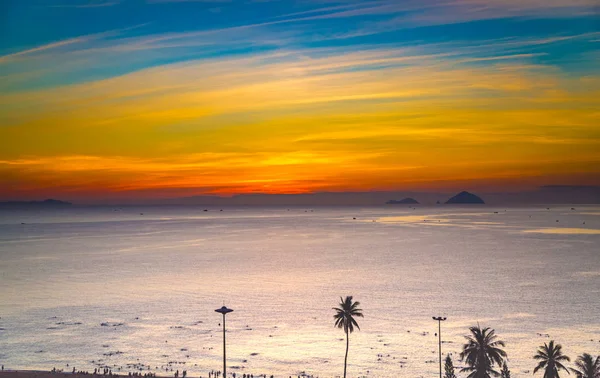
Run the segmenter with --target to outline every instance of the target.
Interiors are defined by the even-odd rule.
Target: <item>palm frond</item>
[[[564,370],[569,374],[574,369],[569,369],[560,361],[570,361],[569,357],[563,354],[562,349],[562,345],[556,344],[552,339],[550,342],[539,347],[536,353],[533,357],[536,360],[540,360],[533,372],[534,374],[539,370],[543,368],[544,370],[544,378],[560,378],[559,371]]]
[[[334,315],[335,322],[334,326],[339,328],[343,328],[345,332],[352,333],[355,327],[360,330],[360,328],[355,318],[356,317],[364,317],[362,313],[362,309],[358,308],[360,302],[352,302],[353,296],[347,296],[344,298],[340,297],[340,302],[339,307],[333,307],[332,309],[336,311]]]
[[[488,327],[482,329],[479,325],[468,328],[471,333],[465,336],[466,342],[463,346],[463,350],[460,354],[460,358],[467,366],[460,370],[465,372],[469,371],[473,372],[469,375],[475,378],[484,377],[500,376],[501,374],[493,368],[496,365],[501,368],[507,353],[502,349],[506,344],[501,340],[499,340],[494,330]]]

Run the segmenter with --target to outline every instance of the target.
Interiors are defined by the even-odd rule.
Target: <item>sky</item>
[[[331,191],[447,190],[516,191],[547,185],[600,185],[600,5],[594,0],[87,0],[5,0],[0,3],[0,199],[44,199],[153,198],[250,193],[305,193]]]

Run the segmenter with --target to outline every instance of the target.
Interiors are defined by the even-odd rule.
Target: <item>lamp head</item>
[[[215,312],[218,312],[224,315],[228,313],[233,312],[233,309],[230,309],[225,306],[223,306],[220,308],[215,310]]]

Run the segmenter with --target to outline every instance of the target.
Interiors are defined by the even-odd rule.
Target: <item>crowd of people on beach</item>
[[[101,373],[100,368],[95,368],[92,374],[87,371],[83,371],[83,370],[78,371],[74,366],[70,374],[87,375],[98,375],[109,376],[113,376],[112,370],[108,368],[104,368]],[[55,367],[49,372],[54,373],[64,373],[64,369],[58,369]]]
[[[120,377],[120,374],[113,374],[112,370],[107,368],[102,369],[95,369],[91,374],[87,371],[79,371],[74,368],[70,373],[74,375],[88,375],[97,376]],[[274,378],[274,375],[261,374],[257,375],[247,373],[241,374],[231,373],[232,378]],[[151,373],[129,372],[127,377],[134,378],[157,378],[156,373]],[[221,371],[212,370],[208,374],[208,378],[223,378],[223,375]],[[180,373],[178,369],[174,374],[174,378],[187,378],[187,371],[185,370]],[[65,373],[64,369],[53,368],[50,372],[56,374],[63,374]],[[298,378],[306,377],[304,376],[298,376]],[[313,378],[311,375],[307,378]],[[292,376],[288,377],[292,378]]]
[[[101,369],[97,368],[91,373],[87,371],[78,371],[74,366],[70,373],[74,375],[88,375],[97,376],[120,377],[120,374],[114,374],[110,368]],[[274,375],[261,374],[256,376],[253,374],[247,373],[241,374],[231,373],[232,378],[274,378]],[[156,373],[146,372],[148,373],[134,372],[129,372],[127,377],[134,378],[157,378]],[[217,370],[211,370],[208,374],[208,378],[223,378],[222,372]],[[180,373],[178,369],[173,375],[176,378],[187,378],[187,372],[185,369]],[[55,366],[49,373],[62,374],[67,373],[62,369],[57,369]],[[311,376],[307,376],[307,378],[315,378]],[[306,377],[304,376],[298,376],[298,378]],[[4,370],[3,365],[1,370]],[[292,376],[288,377],[292,378]]]
[[[133,373],[129,372],[128,377],[145,378],[152,378],[156,377],[156,374],[154,373],[144,373],[144,374],[136,372]]]
[[[247,374],[245,373],[241,375],[237,375],[234,371],[231,376],[234,378],[255,378],[254,374]],[[214,371],[214,370],[209,372],[209,374],[208,378],[218,378],[222,377],[222,372],[220,371]],[[267,374],[259,374],[261,375],[257,375],[256,378],[268,378]],[[270,374],[270,378],[274,378],[274,376]]]

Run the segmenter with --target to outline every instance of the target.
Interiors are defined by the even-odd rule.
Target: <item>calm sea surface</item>
[[[365,317],[359,320],[361,329],[350,336],[349,369],[350,377],[434,377],[437,373],[437,324],[431,316],[448,316],[442,324],[443,354],[452,353],[459,367],[458,354],[469,326],[478,324],[494,328],[506,344],[512,376],[531,375],[536,346],[553,339],[562,344],[566,354],[574,358],[582,352],[600,354],[600,207],[494,208],[488,206],[411,208],[394,206],[377,208],[275,208],[219,209],[155,207],[139,208],[77,208],[61,210],[0,211],[0,363],[11,369],[92,369],[110,365],[117,372],[135,371],[131,364],[143,364],[145,370],[167,375],[178,369],[196,377],[221,368],[222,349],[221,316],[213,311],[224,304],[236,310],[227,317],[228,372],[287,376],[305,373],[329,378],[342,373],[345,344],[343,331],[333,327],[333,310],[341,296],[353,295],[361,304]]]

